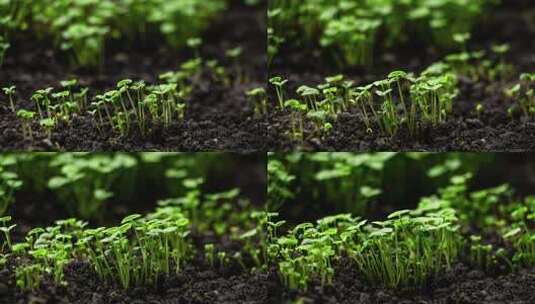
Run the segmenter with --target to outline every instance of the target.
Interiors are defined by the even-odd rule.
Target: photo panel
[[[0,303],[34,303],[38,298],[41,303],[85,303],[89,300],[93,303],[157,303],[190,301],[219,303],[223,301],[242,302],[244,292],[249,298],[265,296],[245,285],[256,276],[246,270],[255,265],[243,245],[242,235],[262,225],[262,217],[254,216],[265,211],[266,189],[266,155],[262,153],[248,155],[227,153],[160,153],[156,152],[128,153],[0,153],[0,299]],[[242,289],[228,288],[241,283]],[[257,237],[251,236],[251,242],[257,242]]]
[[[271,151],[288,151],[296,149],[312,151],[531,151],[534,146],[533,119],[534,115],[535,61],[533,55],[535,31],[535,4],[529,0],[495,1],[480,0],[470,1],[447,0],[435,1],[388,1],[270,0],[268,11],[268,56],[270,108],[268,138]]]
[[[132,0],[126,1],[104,0],[4,0],[0,5],[0,150],[130,151],[260,151],[265,149],[266,7],[266,1],[250,0]]]
[[[533,227],[535,216],[535,159],[533,153],[414,153],[290,152],[270,154],[268,162],[268,206],[278,232],[273,250],[277,263],[276,270],[284,287],[291,292],[284,294],[282,302],[321,303],[325,301],[336,303],[435,303],[447,302],[480,303],[486,302],[513,303],[529,303],[535,292],[535,286],[528,278],[534,274],[534,249],[535,240]]]

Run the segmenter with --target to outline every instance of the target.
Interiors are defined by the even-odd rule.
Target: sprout
[[[275,86],[276,92],[278,98],[280,109],[284,109],[284,94],[283,87],[288,81],[279,76],[275,76],[270,79],[269,80],[270,83]]]
[[[200,48],[202,44],[202,39],[197,37],[195,38],[191,38],[187,39],[186,43],[188,47],[194,50],[194,53],[197,58],[200,58]]]
[[[16,112],[13,97],[14,96],[16,91],[16,87],[14,86],[9,86],[11,87],[6,87],[2,89],[5,95],[7,95],[9,99],[10,107],[13,113],[15,113]]]
[[[519,82],[515,84],[515,85],[508,89],[504,90],[504,94],[508,97],[514,99],[515,103],[519,105],[520,108],[524,114],[527,118],[531,118],[535,117],[535,73],[531,74],[527,73],[520,74]]]
[[[267,114],[267,97],[265,89],[261,87],[247,91],[245,95],[249,97],[250,101],[254,106],[254,111],[256,116],[260,117]]]
[[[17,112],[17,117],[19,117],[22,121],[22,129],[24,138],[28,139],[32,139],[33,137],[32,129],[31,127],[31,123],[36,113],[34,112],[22,109]]]
[[[214,252],[215,252],[214,244],[205,244],[204,247],[205,254],[204,255],[205,257],[208,261],[211,267],[214,267],[215,256]]]
[[[481,103],[477,103],[476,107],[476,111],[478,119],[481,119],[481,113],[483,112],[484,108],[482,104]]]
[[[242,83],[244,79],[244,75],[243,74],[242,69],[239,63],[239,58],[242,54],[242,48],[240,47],[235,47],[237,48],[230,49],[225,52],[225,56],[230,59],[234,68],[236,71],[236,78],[235,82],[238,83]]]
[[[38,264],[31,264],[27,265],[24,265],[17,268],[15,272],[16,286],[23,290],[33,290],[37,289],[40,285],[42,279],[42,275],[45,271],[44,267]]]
[[[462,48],[464,52],[467,52],[467,41],[470,40],[471,36],[471,34],[467,32],[463,33],[457,33],[453,35],[453,40],[459,44]]]
[[[0,221],[1,227],[0,225],[0,230],[4,235],[7,246],[12,252],[13,250],[13,245],[11,241],[11,237],[10,234],[12,230],[17,226],[13,225],[7,226],[11,220],[11,216],[0,217]],[[3,245],[2,247],[2,253],[4,250]]]
[[[290,109],[292,114],[292,132],[291,134],[292,138],[300,138],[302,141],[304,132],[303,125],[303,113],[307,112],[307,107],[305,104],[301,104],[298,100],[294,99],[285,100],[284,107]]]
[[[55,127],[56,125],[56,121],[52,118],[45,118],[40,120],[40,125],[42,128],[46,130],[47,136],[49,140],[51,139],[52,131]]]

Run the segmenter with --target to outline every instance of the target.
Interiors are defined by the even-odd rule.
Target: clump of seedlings
[[[161,33],[165,38],[168,45],[174,48],[180,48],[186,46],[187,40],[197,35],[208,26],[209,22],[218,14],[226,8],[226,1],[212,0],[177,2],[150,0],[134,0],[123,2],[108,0],[97,1],[75,0],[61,0],[52,2],[41,0],[29,1],[0,1],[0,11],[3,17],[0,21],[0,33],[30,30],[36,33],[39,38],[52,37],[56,46],[70,55],[73,64],[85,66],[102,66],[104,50],[108,41],[112,39],[120,39],[124,43],[131,45],[138,40],[150,43],[154,33]],[[3,55],[2,49],[6,48],[6,42],[5,37],[0,48],[0,55]],[[63,14],[68,10],[68,15]]]
[[[40,283],[45,275],[50,276],[56,284],[65,284],[64,277],[64,268],[76,255],[76,247],[75,243],[83,234],[83,230],[87,223],[72,218],[70,219],[56,221],[54,226],[43,228],[35,228],[28,232],[24,242],[17,243],[12,246],[12,254],[20,257],[24,257],[29,260],[23,265],[16,268],[15,274],[17,287],[25,290],[38,288]]]
[[[286,236],[280,237],[270,247],[270,254],[281,260],[278,264],[282,282],[290,289],[306,289],[313,279],[318,279],[322,285],[331,284],[334,276],[334,263],[344,255],[349,256],[354,262],[360,273],[370,282],[392,288],[405,287],[422,288],[429,279],[452,267],[463,245],[462,238],[458,230],[457,220],[453,209],[444,209],[434,212],[425,212],[421,210],[403,210],[392,213],[386,221],[369,223],[365,220],[353,217],[349,214],[330,216],[318,220],[317,224],[303,223],[296,226]]]
[[[476,0],[464,3],[456,0],[420,1],[413,0],[401,2],[393,0],[385,0],[377,2],[371,2],[363,0],[345,2],[341,4],[326,0],[315,1],[311,0],[300,1],[296,0],[276,0],[270,2],[268,12],[270,33],[268,35],[270,58],[276,55],[283,42],[292,42],[300,46],[314,47],[319,44],[326,53],[336,60],[339,66],[348,65],[370,65],[373,60],[373,51],[377,46],[384,48],[406,42],[406,33],[399,29],[411,29],[418,33],[428,33],[419,37],[426,37],[426,42],[430,41],[444,47],[450,47],[456,42],[452,39],[453,33],[466,33],[489,6],[494,5],[495,1]]]
[[[535,221],[535,197],[531,196],[526,198],[523,203],[512,204],[508,211],[510,212],[510,219],[512,223],[510,227],[504,227],[502,237],[511,243],[515,251],[512,261],[514,265],[532,267],[535,263],[535,233],[532,228]]]
[[[420,210],[416,210],[412,213],[419,216],[411,216],[411,211],[407,210],[398,211],[389,215],[387,221],[371,223],[373,228],[366,236],[361,236],[358,229],[351,231],[348,237],[356,243],[349,245],[349,254],[356,262],[363,275],[370,281],[378,283],[391,288],[396,288],[401,286],[418,287],[424,286],[428,279],[450,268],[456,260],[462,244],[462,240],[458,231],[455,213],[452,209],[446,209],[436,212],[426,212],[420,215]]]
[[[505,90],[505,95],[513,99],[514,99],[515,105],[519,106],[524,116],[529,119],[533,119],[535,116],[535,73],[525,73],[520,75],[519,82],[512,87]]]
[[[178,208],[170,209],[158,210],[143,217],[137,214],[130,215],[123,219],[120,226],[107,228],[86,229],[87,223],[73,219],[57,221],[55,226],[44,228],[36,228],[28,233],[25,242],[14,244],[11,249],[12,253],[21,256],[27,256],[31,262],[16,269],[17,286],[24,290],[38,288],[44,274],[50,275],[57,284],[64,284],[64,267],[75,258],[86,258],[101,278],[106,281],[116,283],[125,289],[134,286],[155,284],[160,276],[179,272],[182,264],[190,255],[191,249],[187,238],[189,233],[189,222]]]
[[[171,125],[184,122],[188,101],[192,95],[193,85],[201,75],[203,68],[209,68],[217,82],[228,82],[228,76],[216,61],[205,62],[198,57],[183,63],[178,71],[165,73],[159,76],[161,83],[153,85],[148,84],[143,81],[134,81],[130,79],[124,79],[118,82],[115,89],[91,97],[88,88],[81,87],[76,79],[61,81],[61,88],[57,91],[51,87],[38,90],[32,94],[31,98],[36,110],[20,109],[16,114],[21,120],[25,138],[32,138],[36,130],[32,129],[33,122],[37,117],[39,125],[50,139],[56,127],[62,123],[71,124],[76,116],[89,115],[100,135],[111,131],[122,136],[126,136],[136,132],[142,136],[146,136],[153,130],[160,128],[169,128]],[[264,115],[266,111],[266,97],[265,90],[258,88],[246,93],[254,105],[256,115]],[[15,86],[3,88],[4,93],[8,99],[11,110],[15,112],[16,95]]]
[[[189,233],[189,221],[178,208],[159,210],[144,217],[137,214],[131,215],[123,219],[120,226],[103,229],[99,228],[86,230],[76,245],[79,251],[86,253],[89,260],[101,278],[111,282],[117,282],[125,289],[134,286],[155,284],[160,276],[179,272],[182,264],[190,254],[190,247],[187,237]]]
[[[446,121],[453,108],[453,102],[459,93],[457,86],[457,78],[454,73],[441,70],[440,74],[433,65],[418,77],[403,71],[395,71],[390,73],[386,79],[376,81],[369,85],[355,86],[352,81],[348,81],[341,75],[326,78],[324,83],[314,87],[300,86],[296,92],[302,100],[291,99],[285,102],[283,106],[292,112],[292,138],[303,138],[302,127],[304,116],[315,123],[313,132],[323,133],[328,132],[332,127],[332,121],[336,121],[338,115],[355,108],[368,133],[378,133],[391,137],[395,136],[403,125],[412,136],[417,136],[420,128],[427,125],[436,126]],[[276,88],[278,100],[283,98],[282,86],[280,81],[272,81]],[[279,80],[280,76],[272,79]]]

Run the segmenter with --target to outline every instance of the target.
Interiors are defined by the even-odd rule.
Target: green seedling
[[[319,98],[321,97],[320,91],[318,89],[309,87],[304,85],[299,87],[296,91],[306,102],[308,105],[308,107],[314,111],[318,111]]]
[[[6,87],[2,89],[5,95],[8,96],[10,107],[12,112],[14,113],[16,112],[14,100],[14,96],[16,91],[16,87],[14,86],[9,86],[11,87]]]
[[[228,267],[229,264],[230,266],[230,258],[227,254],[227,253],[223,251],[219,251],[217,254],[217,256],[218,262],[221,267]]]
[[[204,254],[205,258],[208,262],[211,267],[214,267],[215,257],[215,249],[214,244],[205,244],[204,247]]]
[[[471,261],[483,269],[486,270],[490,268],[493,262],[491,253],[493,248],[491,244],[481,244],[481,236],[473,235],[469,237],[471,241],[470,250],[470,257]]]
[[[466,32],[464,33],[457,33],[453,35],[453,40],[460,45],[463,51],[463,52],[468,53],[467,43],[470,39],[471,38],[471,34]]]
[[[202,57],[200,55],[200,48],[202,45],[202,39],[197,37],[195,38],[191,38],[187,39],[186,44],[187,42],[187,46],[193,50],[196,57],[198,58]]]
[[[25,139],[31,139],[33,138],[32,125],[32,121],[35,116],[36,113],[32,111],[29,111],[22,109],[17,112],[17,117],[21,119],[22,121],[22,127],[23,135]]]
[[[304,132],[304,114],[307,110],[306,104],[301,104],[298,100],[294,99],[289,99],[284,102],[284,108],[290,109],[292,116],[292,123],[291,138],[303,140]]]
[[[26,291],[29,290],[34,290],[39,287],[42,280],[42,276],[44,272],[44,268],[38,264],[31,264],[29,265],[25,265],[18,267],[15,271],[16,286],[21,289]]]
[[[279,104],[280,109],[284,109],[284,105],[285,101],[284,96],[284,91],[283,89],[284,85],[289,81],[279,76],[275,76],[270,79],[269,80],[270,83],[275,86],[277,96]]]
[[[274,222],[273,220],[278,217],[278,213],[274,212],[258,211],[253,211],[250,215],[250,217],[255,223],[253,228],[240,235],[239,239],[244,242],[244,250],[252,259],[256,267],[256,268],[265,270],[271,261],[276,261],[276,257],[272,253],[272,243],[277,239],[279,228],[285,224],[285,221],[280,221]]]
[[[250,103],[254,105],[254,108],[255,116],[260,117],[261,117],[267,114],[267,97],[265,89],[261,87],[247,91],[246,96],[250,99]]]
[[[42,112],[41,106],[45,106],[44,107],[46,111],[46,115],[47,117],[51,117],[52,116],[51,109],[51,101],[50,99],[53,88],[49,87],[47,88],[38,90],[33,94],[31,99],[35,102],[36,102],[40,116],[41,118],[41,114],[44,118],[44,113],[40,113]]]
[[[50,140],[52,135],[52,131],[53,131],[56,125],[56,123],[54,119],[52,118],[45,118],[40,120],[40,126],[44,129],[45,129],[48,139]]]
[[[484,110],[484,106],[480,103],[477,103],[476,108],[476,114],[479,120],[480,118],[481,120],[481,114]]]
[[[0,230],[3,234],[5,239],[5,245],[6,243],[8,249],[12,251],[13,251],[13,245],[11,239],[11,232],[16,226],[17,225],[12,225],[8,226],[11,221],[11,217],[10,216],[6,216],[1,218],[0,217],[0,221],[1,227],[0,225]],[[4,252],[4,245],[2,245],[2,252]]]
[[[499,58],[499,62],[495,68],[495,74],[500,77],[501,80],[506,79],[511,75],[513,71],[513,67],[510,65],[506,63],[506,55],[509,51],[510,49],[510,45],[508,44],[503,44],[499,45],[492,45],[491,49]]]
[[[236,72],[236,76],[235,81],[238,84],[244,82],[244,77],[242,69],[240,66],[239,61],[240,56],[242,55],[242,51],[243,51],[241,47],[235,47],[237,48],[230,49],[225,52],[225,56],[229,59]]]

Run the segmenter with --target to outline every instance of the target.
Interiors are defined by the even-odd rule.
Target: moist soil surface
[[[332,286],[322,287],[315,282],[305,294],[286,290],[280,283],[274,270],[252,273],[244,272],[236,265],[225,268],[211,268],[197,257],[195,263],[185,266],[179,275],[163,279],[154,287],[140,287],[125,291],[116,286],[102,283],[88,264],[81,261],[73,262],[66,267],[65,276],[68,286],[56,286],[48,279],[44,281],[40,289],[31,293],[13,292],[13,286],[0,283],[0,291],[3,295],[0,303],[153,303],[289,303],[300,299],[304,303],[382,303],[386,304],[413,303],[497,303],[533,303],[535,299],[535,269],[524,269],[513,273],[498,275],[489,275],[463,264],[457,264],[449,271],[441,275],[432,285],[421,290],[394,291],[386,289],[371,287],[368,283],[361,281],[361,277],[350,262],[336,265],[336,275]],[[10,277],[9,270],[12,265],[8,265],[7,269],[0,271],[0,282],[8,282]]]
[[[342,112],[333,124],[333,128],[328,135],[314,134],[313,124],[305,124],[305,135],[302,141],[289,139],[288,132],[291,127],[291,117],[289,111],[281,111],[276,104],[277,100],[274,90],[270,87],[270,98],[273,108],[268,117],[268,145],[274,150],[291,150],[296,148],[306,150],[327,151],[532,151],[535,147],[535,122],[515,115],[512,119],[508,117],[507,110],[512,102],[503,96],[503,89],[513,85],[504,81],[489,82],[485,81],[475,82],[462,76],[459,80],[460,95],[454,102],[454,111],[446,122],[436,127],[421,126],[421,132],[416,136],[411,136],[406,129],[402,129],[392,138],[376,133],[369,135],[359,113],[355,111]],[[323,82],[325,77],[342,73],[357,84],[366,84],[384,78],[390,71],[401,70],[419,73],[432,63],[442,59],[450,52],[430,47],[416,39],[395,49],[385,50],[371,67],[339,69],[318,47],[308,48],[283,45],[281,52],[274,59],[270,71],[270,76],[280,75],[289,80],[285,91],[292,94],[301,84],[313,86]],[[486,50],[489,55],[491,45],[498,43],[508,43],[512,48],[507,56],[507,62],[513,65],[516,72],[513,79],[518,79],[518,75],[523,72],[532,72],[535,68],[535,5],[529,0],[506,1],[486,14],[474,28],[473,37],[469,45],[470,50]],[[478,102],[485,106],[483,112],[478,116],[474,110]]]
[[[216,59],[223,64],[233,80],[231,85],[226,86],[214,81],[206,71],[194,84],[193,96],[188,102],[183,123],[177,123],[166,129],[155,128],[150,134],[144,137],[137,133],[121,136],[109,129],[100,134],[89,114],[75,117],[70,124],[63,123],[57,127],[49,140],[36,123],[32,126],[35,134],[31,140],[23,138],[21,122],[4,104],[0,106],[0,149],[7,150],[127,151],[216,151],[256,151],[265,149],[266,120],[254,118],[253,109],[245,96],[245,91],[265,85],[265,44],[265,5],[250,7],[243,5],[241,1],[234,1],[230,6],[202,35],[203,43],[200,56],[205,60]],[[52,86],[57,88],[61,80],[77,78],[81,86],[89,87],[92,96],[114,88],[119,80],[127,78],[155,83],[161,73],[178,70],[180,64],[192,57],[191,52],[171,50],[164,46],[163,37],[153,37],[150,42],[137,42],[130,48],[118,41],[113,41],[108,44],[101,70],[73,69],[66,55],[54,50],[52,44],[36,39],[30,33],[16,38],[8,52],[0,73],[0,87],[16,85],[18,98],[24,100],[18,104],[18,108],[33,109],[33,105],[28,101],[35,90]],[[225,60],[225,51],[241,45],[243,52],[237,65]]]

